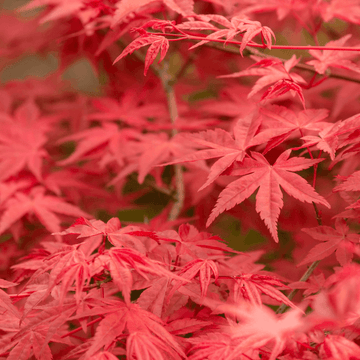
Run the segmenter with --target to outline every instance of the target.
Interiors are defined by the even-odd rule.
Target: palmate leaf
[[[127,359],[138,359],[161,360],[165,360],[170,358],[175,360],[179,360],[183,359],[175,351],[168,346],[161,340],[155,336],[147,332],[135,332],[130,334],[130,335],[127,339],[126,346],[127,344]]]
[[[254,305],[261,306],[263,302],[260,295],[264,294],[275,300],[288,306],[293,308],[297,308],[286,296],[274,287],[277,286],[283,288],[288,288],[281,281],[271,276],[254,274],[243,274],[243,275],[234,276],[233,295],[235,303],[241,302],[244,298]]]
[[[60,248],[60,250],[49,256],[46,259],[43,263],[43,267],[38,269],[32,277],[29,284],[39,282],[42,276],[50,271],[46,285],[38,286],[37,288],[37,292],[29,296],[25,305],[25,312],[23,313],[22,320],[24,319],[27,314],[46,298],[57,285],[58,287],[58,300],[60,305],[65,301],[67,293],[75,290],[75,299],[78,304],[83,294],[83,288],[86,282],[89,283],[91,276],[90,271],[90,267],[84,253],[76,248],[76,246],[65,246]]]
[[[14,317],[19,318],[20,318],[20,314],[17,308],[13,305],[11,300],[9,296],[5,291],[1,290],[0,291],[0,308],[2,313],[5,311],[11,313]],[[3,282],[6,281],[1,279],[2,283]]]
[[[328,123],[323,121],[328,115],[328,109],[311,109],[295,112],[283,106],[272,105],[265,108],[261,108],[260,111],[263,120],[262,123],[266,125],[266,130],[262,131],[262,133],[271,133],[272,137],[277,137],[282,135],[286,138],[296,130],[302,137],[304,132],[315,132],[317,133],[329,125]]]
[[[191,26],[184,26],[191,30],[203,30],[207,28],[204,25],[204,21],[212,21],[225,27],[228,29],[219,29],[205,38],[208,40],[203,40],[190,48],[193,49],[206,43],[214,39],[218,39],[225,37],[227,41],[232,40],[236,35],[241,34],[242,36],[242,42],[240,48],[240,54],[242,55],[243,51],[248,44],[256,35],[261,34],[263,39],[266,41],[266,47],[271,49],[272,41],[272,36],[275,40],[275,35],[271,29],[265,26],[262,26],[260,22],[251,20],[244,16],[235,16],[230,21],[221,15],[212,14],[198,16],[202,21],[191,22]]]
[[[0,123],[0,180],[2,181],[10,177],[15,175],[26,167],[38,180],[42,180],[42,167],[43,159],[50,157],[44,147],[47,141],[46,134],[49,130],[48,118],[40,116],[40,110],[33,101],[28,101],[18,108],[13,117],[5,115]]]
[[[226,243],[220,237],[204,232],[199,232],[193,225],[187,224],[182,224],[179,228],[178,232],[171,230],[160,232],[157,233],[160,239],[172,242],[174,242],[176,247],[176,255],[181,256],[190,256],[195,259],[200,258],[206,258],[215,256],[219,258],[224,258],[224,252],[241,253],[226,245]]]
[[[179,135],[179,139],[189,140],[202,147],[206,147],[209,149],[202,149],[181,157],[174,161],[160,165],[162,166],[184,162],[189,162],[208,159],[219,158],[212,166],[206,182],[200,187],[199,191],[205,188],[211,184],[226,170],[236,161],[241,161],[245,158],[246,150],[250,147],[264,143],[271,139],[272,135],[269,132],[256,134],[261,124],[261,116],[255,113],[251,113],[246,116],[238,120],[233,130],[233,136],[227,131],[217,128],[192,134],[183,134]]]
[[[334,359],[338,359],[349,360],[354,359],[360,357],[360,347],[352,341],[349,340],[342,336],[338,335],[327,335],[325,339],[323,344],[320,349],[320,353],[323,358]]]
[[[111,145],[119,141],[128,141],[121,137],[125,134],[114,124],[110,123],[106,123],[101,126],[102,127],[90,128],[82,131],[68,136],[61,139],[58,143],[63,143],[69,141],[74,141],[78,142],[78,144],[75,151],[67,158],[58,162],[58,165],[65,166],[77,161],[81,160],[86,155],[107,144]]]
[[[175,359],[186,356],[180,346],[173,336],[165,329],[165,323],[159,318],[153,314],[147,311],[142,309],[136,304],[130,304],[126,305],[119,301],[111,308],[104,309],[103,314],[107,313],[97,328],[90,347],[84,355],[78,359],[83,360],[87,359],[103,347],[107,347],[123,334],[129,336],[136,337],[136,333],[140,332],[143,336],[147,335],[150,339],[156,338],[157,345],[161,341],[161,348],[166,352],[171,354],[171,359]],[[138,350],[144,354],[149,350],[150,343],[146,342],[142,344],[138,344]],[[147,359],[151,359],[149,356]]]
[[[96,98],[91,101],[94,108],[95,112],[88,115],[88,118],[92,120],[107,122],[120,120],[121,122],[131,126],[143,129],[145,127],[149,126],[149,122],[147,120],[149,116],[158,118],[167,117],[167,113],[165,105],[159,102],[155,102],[151,101],[146,97],[147,93],[138,88],[128,89],[118,101],[110,97],[106,97]]]
[[[284,350],[286,343],[289,338],[293,337],[296,332],[303,327],[303,321],[301,317],[303,313],[300,309],[292,310],[288,312],[280,318],[276,317],[273,311],[263,306],[248,306],[242,303],[242,306],[234,305],[228,303],[223,305],[216,301],[207,299],[206,304],[211,308],[218,313],[224,313],[235,317],[239,319],[239,323],[228,326],[220,326],[221,331],[211,332],[206,333],[188,340],[193,345],[189,352],[189,360],[216,359],[228,360],[257,359],[259,355],[256,350],[266,346],[267,359],[271,360],[275,360],[280,353]],[[253,356],[241,356],[244,354],[250,354]]]
[[[4,205],[5,209],[0,220],[0,234],[2,233],[10,227],[17,221],[21,219],[24,215],[34,213],[42,224],[51,232],[60,232],[60,218],[54,213],[78,217],[80,216],[89,217],[89,215],[76,206],[66,202],[56,196],[45,195],[45,189],[39,186],[33,188],[29,195],[19,192],[16,193],[14,197],[9,199]]]
[[[52,354],[48,342],[56,341],[56,336],[59,332],[61,327],[76,309],[75,302],[70,302],[63,306],[57,306],[49,303],[42,311],[32,317],[27,318],[20,326],[17,330],[1,337],[0,342],[0,352],[1,354],[11,349],[8,359],[14,360],[23,359],[29,359],[29,356],[25,357],[25,354],[30,355],[28,354],[32,351],[37,360],[52,360]]]
[[[77,219],[73,225],[67,229],[59,233],[52,233],[56,235],[79,234],[78,238],[90,237],[99,236],[97,235],[105,236],[114,246],[131,248],[145,254],[146,250],[143,240],[141,240],[141,237],[146,237],[158,242],[158,237],[153,231],[143,231],[142,227],[134,226],[130,226],[122,227],[119,218],[112,218],[106,223],[100,220],[88,220],[82,217]]]
[[[136,50],[144,46],[150,45],[150,46],[147,52],[145,60],[145,65],[144,74],[145,76],[150,66],[154,61],[158,53],[160,52],[160,58],[159,63],[163,60],[169,48],[169,41],[165,37],[156,35],[146,35],[141,36],[128,45],[118,57],[114,61],[115,64],[117,62],[127,55],[132,53]]]
[[[326,47],[339,47],[344,46],[345,42],[351,38],[351,33],[338,40],[328,42],[325,46],[323,51],[317,50],[310,50],[309,53],[317,60],[312,60],[307,62],[307,64],[313,65],[316,71],[320,74],[324,74],[328,67],[333,67],[345,69],[360,73],[360,67],[350,60],[357,56],[356,52],[344,52],[333,50],[326,50]]]
[[[262,96],[261,100],[263,100],[272,99],[280,96],[290,91],[297,94],[299,97],[304,108],[305,108],[305,100],[303,95],[301,86],[300,86],[293,81],[291,80],[283,79],[278,81],[273,85],[269,88],[267,90]]]
[[[286,340],[292,336],[303,326],[303,321],[301,317],[302,313],[299,309],[287,312],[282,318],[278,319],[271,310],[265,307],[253,307],[249,312],[248,318],[243,320],[244,322],[236,325],[233,329],[232,339],[237,340],[238,344],[235,349],[239,351],[243,351],[260,348],[269,343],[271,344],[271,353],[268,359],[271,360],[276,360],[277,356],[283,351],[286,345]]]
[[[353,144],[357,144],[359,140],[360,124],[360,114],[356,114],[346,119],[338,121],[330,124],[317,134],[319,136],[305,136],[301,138],[306,142],[302,146],[297,149],[302,148],[310,147],[316,145],[317,148],[328,153],[333,161],[335,160],[335,152],[339,149],[345,146]]]
[[[303,104],[304,102],[300,84],[306,84],[306,82],[301,76],[296,73],[290,73],[290,70],[299,63],[300,59],[297,59],[294,54],[291,58],[283,63],[282,62],[269,59],[262,59],[256,56],[251,57],[258,62],[244,70],[232,74],[219,76],[219,78],[234,78],[246,76],[262,76],[256,82],[249,93],[247,98],[250,98],[262,89],[273,84],[264,95],[264,97],[269,97],[269,95],[278,96],[289,90],[295,90]]]
[[[194,278],[198,275],[199,276],[199,280],[201,292],[201,296],[206,296],[207,291],[211,281],[211,278],[214,277],[214,281],[216,281],[219,273],[217,265],[214,261],[206,259],[197,259],[189,262],[177,273],[186,279],[192,280]],[[176,290],[184,284],[184,282],[176,281],[168,296],[168,299],[172,297]]]
[[[165,299],[165,295],[168,288],[170,282],[169,278],[162,277],[152,282],[151,286],[143,291],[137,300],[137,304],[143,309],[148,311],[161,318],[164,306]]]
[[[352,260],[353,254],[355,251],[353,244],[358,244],[360,241],[360,235],[351,233],[349,233],[349,228],[344,220],[337,218],[335,222],[335,229],[328,226],[320,226],[313,228],[306,228],[301,230],[322,243],[313,247],[305,258],[296,266],[300,266],[307,263],[320,260],[330,255],[334,252],[339,263],[344,266]]]
[[[275,241],[279,241],[277,233],[277,223],[282,206],[283,208],[282,193],[279,185],[291,196],[303,202],[313,203],[318,203],[330,207],[329,203],[321,196],[300,176],[292,173],[293,172],[305,169],[322,161],[322,159],[312,160],[298,157],[289,159],[291,148],[279,156],[274,165],[270,165],[263,155],[252,151],[252,159],[244,159],[244,165],[248,168],[244,170],[240,168],[238,171],[240,175],[246,175],[231,183],[221,192],[216,204],[210,215],[207,222],[207,227],[211,224],[219,214],[232,208],[243,201],[251,195],[255,190],[259,188],[256,198],[256,210],[268,228]],[[237,175],[235,170],[230,175]]]
[[[132,249],[118,248],[113,247],[108,252],[109,269],[114,282],[122,293],[125,301],[128,305],[130,302],[130,294],[132,289],[133,281],[132,271],[136,272],[144,278],[148,280],[148,275],[154,275],[171,279],[175,279],[184,282],[188,282],[188,280],[177,275],[167,270],[161,263],[151,259]]]
[[[341,184],[337,186],[333,189],[334,192],[341,191],[360,191],[360,171],[356,171],[351,175]]]
[[[113,26],[126,19],[129,14],[136,12],[143,8],[147,5],[152,3],[156,0],[123,0],[117,2],[116,7],[117,8],[112,21]],[[163,0],[163,3],[170,9],[184,16],[187,16],[193,14],[193,10],[194,2],[193,0]]]

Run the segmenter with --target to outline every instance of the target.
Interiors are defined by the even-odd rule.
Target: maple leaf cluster
[[[4,80],[0,88],[0,359],[21,360],[205,359],[228,360],[360,359],[360,102],[360,38],[356,26],[360,25],[360,3],[352,0],[224,0],[30,0],[15,11],[3,10],[0,14],[0,75]],[[57,68],[43,76],[9,80],[12,67],[29,58],[56,57]],[[68,78],[78,63],[87,63],[88,73],[98,82],[97,89],[80,87]]]

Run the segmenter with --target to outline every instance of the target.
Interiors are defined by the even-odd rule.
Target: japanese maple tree
[[[113,360],[118,359],[153,360],[237,360],[360,359],[360,32],[360,1],[343,0],[25,0],[16,8],[3,0],[4,9],[0,14],[0,74],[2,81],[0,93],[0,359],[19,360]],[[28,67],[24,79],[11,76],[12,69],[32,57],[57,59],[55,68],[36,78]],[[69,75],[75,71],[79,81],[92,77],[92,86],[81,86]]]

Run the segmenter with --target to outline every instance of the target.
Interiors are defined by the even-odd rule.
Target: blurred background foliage
[[[46,54],[25,54],[5,65],[0,72],[0,81],[2,85],[13,80],[20,80],[33,77],[38,78],[44,78],[56,72],[59,68],[59,58],[57,53],[54,51]],[[260,248],[264,249],[264,244],[268,243],[269,247],[279,249],[277,244],[270,243],[255,230],[242,231],[238,219],[226,214],[213,226],[213,233],[227,241],[232,248],[241,251],[255,250]],[[102,95],[102,87],[107,81],[107,74],[97,74],[92,65],[86,58],[80,58],[67,67],[62,74],[62,80],[68,83],[72,89],[87,96],[94,97]],[[142,222],[147,221],[159,214],[169,201],[170,197],[154,190],[146,193],[135,202],[140,208],[133,209],[119,210],[117,215],[123,223],[132,222]],[[313,44],[313,40],[303,29],[300,34],[294,33],[294,29],[286,28],[281,32],[276,34],[276,44],[288,44],[288,39],[293,39],[304,44]],[[185,100],[193,104],[199,101],[217,98],[217,89],[204,85],[204,89],[195,91],[189,94]],[[11,13],[28,2],[28,0],[0,0],[2,13]],[[147,185],[138,185],[136,177],[129,180],[126,191],[133,192],[143,190]],[[176,52],[168,54],[171,71],[176,72],[179,65]],[[35,18],[41,9],[17,13],[24,21]],[[285,59],[291,57],[293,52],[281,50],[272,50],[271,54]],[[337,19],[333,30],[341,33],[347,24]],[[99,219],[106,221],[112,218],[110,214],[100,210],[97,215]],[[329,39],[319,33],[319,38],[322,43],[326,43]],[[267,249],[267,256],[272,257],[271,249]],[[250,79],[243,78],[241,82],[246,83]],[[301,56],[302,52],[297,50],[296,56]],[[66,151],[71,152],[72,147],[68,146]],[[285,231],[282,238],[286,238]],[[285,246],[283,240],[281,246]]]

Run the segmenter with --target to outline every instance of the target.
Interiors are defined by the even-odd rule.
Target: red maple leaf
[[[238,120],[233,130],[233,136],[224,130],[217,128],[214,130],[209,130],[195,134],[181,135],[179,137],[193,142],[203,147],[207,147],[211,149],[203,149],[191,154],[182,157],[174,161],[162,165],[162,166],[179,163],[216,158],[221,157],[212,166],[206,182],[199,189],[199,191],[210,185],[227,169],[236,161],[242,161],[246,154],[246,150],[251,147],[265,142],[272,137],[270,133],[255,135],[261,123],[261,117],[256,114],[251,114]]]
[[[322,242],[311,249],[307,256],[297,265],[300,266],[309,262],[320,260],[330,255],[334,252],[339,263],[343,266],[350,262],[352,259],[355,248],[354,245],[360,243],[360,235],[356,234],[349,234],[349,228],[343,219],[336,219],[335,224],[335,229],[327,226],[320,226],[313,228],[301,229],[306,233],[313,237],[313,238]]]
[[[93,33],[95,25],[95,21],[89,21],[97,18],[97,16],[101,14],[103,8],[99,2],[99,6],[91,6],[90,1],[78,0],[74,0],[70,2],[66,0],[32,0],[20,9],[23,10],[31,10],[46,5],[51,6],[51,10],[42,17],[41,23],[61,19],[65,17],[70,16],[78,17],[82,22],[89,34]]]
[[[165,323],[159,318],[153,314],[140,308],[137,304],[125,304],[119,301],[113,302],[113,306],[109,306],[88,311],[92,315],[100,314],[104,316],[96,330],[96,332],[91,342],[91,346],[86,349],[86,353],[78,359],[84,360],[87,359],[105,346],[105,348],[122,337],[127,338],[133,334],[134,339],[137,333],[147,334],[150,339],[157,338],[154,342],[158,345],[158,349],[162,353],[164,352],[171,355],[171,358],[177,359],[185,356],[183,351],[175,339],[165,328]],[[147,341],[142,344],[138,343],[136,355],[148,353],[153,347]],[[86,311],[73,318],[80,318],[86,316]]]
[[[307,62],[307,64],[313,65],[316,71],[320,74],[324,74],[328,67],[333,67],[345,69],[354,71],[360,73],[360,67],[350,60],[351,59],[357,56],[356,52],[347,52],[332,50],[326,50],[326,47],[342,47],[351,36],[351,33],[338,40],[328,42],[325,46],[325,48],[323,51],[317,50],[309,50],[310,54],[318,60],[312,60]]]
[[[360,191],[360,171],[357,171],[353,173],[353,174],[346,178],[344,182],[333,189],[334,192],[343,191],[352,191],[356,192]],[[356,202],[348,206],[347,209],[352,208],[359,208],[360,206],[360,200],[357,200]]]
[[[244,16],[235,16],[230,21],[222,15],[206,14],[208,15],[200,15],[197,17],[203,21],[193,21],[181,24],[181,29],[196,30],[212,30],[211,26],[206,27],[206,21],[212,21],[225,27],[227,29],[216,29],[216,31],[206,37],[207,40],[203,40],[190,48],[193,49],[215,39],[219,39],[225,37],[227,41],[231,40],[236,36],[240,34],[242,35],[242,42],[240,48],[240,54],[242,55],[243,51],[248,43],[257,35],[260,34],[267,44],[266,47],[271,49],[272,41],[272,36],[275,40],[275,35],[269,27],[260,25],[262,24],[258,21],[253,21]]]
[[[152,281],[150,286],[142,292],[137,300],[137,304],[143,309],[148,311],[161,318],[164,311],[166,305],[165,302],[165,296],[168,290],[169,285],[170,281],[168,278],[163,277],[156,280]]]
[[[143,332],[139,331],[131,333],[127,339],[126,343],[127,349],[127,359],[154,359],[165,360],[170,358],[176,360],[182,359],[183,358],[172,349],[162,340],[148,332]]]
[[[255,274],[243,274],[232,277],[233,281],[234,280],[232,289],[231,294],[235,303],[241,303],[244,298],[254,305],[261,306],[263,302],[260,295],[264,294],[281,303],[283,303],[291,307],[296,308],[296,307],[285,295],[275,288],[275,286],[285,289],[289,287],[284,285],[281,281],[272,276]]]
[[[295,112],[290,109],[283,106],[272,105],[265,108],[261,108],[260,112],[263,118],[263,122],[266,126],[266,130],[275,132],[276,136],[284,134],[289,134],[295,131],[299,130],[299,135],[303,136],[303,132],[310,131],[318,132],[325,128],[329,123],[323,121],[328,115],[328,109],[309,109],[297,112]]]
[[[232,249],[226,245],[220,237],[211,235],[210,233],[200,232],[193,226],[188,224],[182,224],[179,228],[178,233],[172,230],[162,231],[164,232],[158,232],[159,238],[174,242],[176,243],[176,253],[178,256],[185,255],[189,255],[195,259],[200,258],[205,259],[211,256],[223,257],[223,252],[240,253],[237,251]]]
[[[91,276],[90,271],[90,267],[84,253],[75,246],[66,246],[44,259],[44,264],[43,268],[38,270],[31,278],[30,282],[32,282],[41,275],[50,270],[50,273],[46,287],[40,297],[32,302],[31,306],[27,305],[27,312],[47,297],[51,292],[55,286],[59,285],[59,303],[61,306],[69,290],[75,291],[75,298],[77,303],[79,303],[82,296],[85,283],[89,284]],[[75,289],[72,287],[75,282]]]
[[[360,297],[359,286],[359,265],[353,262],[342,267],[337,268],[337,271],[327,279],[325,284],[327,289],[324,290],[315,296],[311,306],[314,311],[308,317],[309,324],[315,324],[320,329],[324,327],[336,329],[355,325],[358,318],[356,317]]]
[[[277,233],[277,223],[280,211],[283,206],[282,195],[280,190],[280,186],[290,195],[301,201],[310,203],[314,202],[330,207],[329,203],[321,196],[317,194],[311,186],[301,176],[291,173],[305,169],[322,161],[322,159],[312,160],[298,157],[289,159],[291,148],[279,156],[274,165],[270,165],[263,155],[252,151],[252,158],[245,159],[243,163],[244,167],[233,171],[230,175],[247,175],[231,183],[221,192],[217,202],[207,222],[207,227],[214,221],[216,217],[224,211],[232,208],[247,198],[258,188],[259,188],[256,198],[256,210],[268,228],[275,241],[279,241]]]
[[[123,0],[116,4],[116,11],[113,18],[113,26],[117,24],[121,21],[125,19],[129,14],[139,11],[147,5],[154,2],[155,0]],[[172,10],[184,16],[187,16],[193,14],[193,10],[194,2],[193,0],[162,0],[165,4],[168,7]]]
[[[272,343],[271,348],[271,353],[268,360],[275,360],[278,355],[285,349],[287,339],[295,335],[296,332],[303,327],[303,323],[301,311],[299,309],[288,311],[282,318],[277,318],[273,312],[267,307],[262,306],[260,307],[253,307],[249,312],[247,318],[245,317],[243,322],[234,327],[233,330],[232,338],[238,340],[239,344],[237,348],[238,351],[249,349],[254,349],[263,347],[265,344]]]
[[[51,350],[48,344],[51,340],[60,343],[65,341],[59,337],[58,333],[61,327],[74,312],[76,307],[74,302],[70,302],[63,306],[53,305],[48,305],[45,311],[38,312],[34,314],[19,325],[15,327],[12,331],[2,337],[0,341],[0,353],[3,353],[11,348],[8,359],[29,359],[34,355],[37,360],[45,360],[52,359],[52,355]]]
[[[120,101],[116,101],[115,99],[108,97],[99,98],[92,100],[92,104],[97,111],[89,115],[88,118],[93,120],[110,121],[114,121],[119,120],[133,127],[143,128],[150,125],[147,120],[151,114],[151,117],[167,116],[166,109],[163,104],[159,103],[148,102],[144,104],[141,104],[148,99],[144,96],[139,95],[138,89],[130,89],[121,97]]]
[[[345,180],[342,184],[335,187],[334,188],[333,190],[336,192],[337,191],[360,191],[360,171],[355,171],[355,172],[345,179]]]
[[[355,0],[332,0],[329,2],[319,2],[320,6],[319,10],[325,22],[328,22],[334,18],[338,18],[343,20],[347,22],[351,22],[359,25],[360,19],[359,3]]]
[[[262,95],[261,100],[272,99],[273,99],[282,95],[290,91],[291,92],[296,93],[299,97],[304,108],[305,108],[305,100],[303,95],[301,86],[294,82],[294,81],[286,79],[283,79],[276,82],[276,83],[266,90],[264,94]]]
[[[13,118],[7,116],[2,119],[0,127],[0,180],[4,180],[11,176],[16,174],[25,168],[27,168],[34,174],[37,179],[41,181],[42,177],[42,159],[49,156],[43,147],[48,140],[45,134],[48,130],[48,124],[44,123],[40,117],[40,111],[33,101],[28,101],[17,109]]]
[[[210,283],[212,275],[215,282],[217,279],[219,274],[217,265],[214,261],[206,259],[195,259],[185,264],[177,274],[181,276],[186,279],[191,280],[199,274],[199,280],[201,292],[202,297],[206,295]],[[175,291],[185,283],[177,280],[173,286],[167,298],[171,298]]]
[[[338,359],[349,360],[357,358],[360,358],[360,347],[352,341],[343,336],[338,335],[334,335],[328,334],[325,339],[323,344],[321,345],[319,353],[321,357],[325,357],[329,359]]]
[[[271,353],[268,359],[273,360],[285,349],[287,340],[303,327],[303,323],[300,310],[292,310],[288,312],[281,318],[277,318],[271,310],[265,307],[254,306],[250,307],[243,306],[241,307],[228,304],[222,305],[214,301],[208,301],[209,306],[218,312],[234,316],[240,319],[240,323],[229,326],[224,325],[220,326],[221,332],[208,333],[189,339],[193,346],[190,350],[189,360],[198,360],[208,358],[214,359],[218,357],[225,360],[232,360],[246,358],[258,358],[260,354],[256,350],[262,348],[267,344],[271,344]]]
[[[318,136],[312,135],[301,137],[305,142],[302,146],[296,149],[309,147],[314,145],[321,150],[329,153],[332,160],[335,160],[335,152],[339,149],[345,146],[352,144],[358,144],[359,139],[360,123],[360,114],[357,114],[345,120],[336,121],[336,123],[330,124],[317,134]]]
[[[45,195],[45,188],[39,186],[33,188],[29,194],[18,192],[3,205],[5,209],[0,219],[0,234],[2,233],[27,214],[35,214],[43,225],[51,232],[60,232],[60,223],[61,221],[55,213],[77,217],[81,216],[86,217],[91,216],[76,206],[66,202],[60,198],[49,195]]]
[[[306,84],[306,81],[299,75],[295,73],[290,74],[290,70],[300,61],[294,54],[291,58],[283,63],[280,60],[262,59],[256,56],[252,56],[252,58],[258,61],[247,69],[233,74],[220,76],[220,78],[234,78],[246,76],[261,76],[261,78],[257,80],[251,91],[248,95],[248,99],[264,88],[264,87],[274,83],[281,84],[283,80],[288,86],[288,91],[292,85],[297,87],[293,89],[297,91],[301,99],[302,94],[299,88],[300,84]],[[258,65],[260,67],[253,68]]]
[[[150,45],[145,58],[145,62],[144,75],[146,75],[148,70],[150,66],[154,61],[158,53],[160,52],[160,56],[159,63],[163,60],[169,48],[169,43],[168,39],[162,36],[156,35],[152,35],[144,34],[130,43],[114,61],[115,64],[117,62],[127,55],[132,53],[136,50],[144,46]]]
[[[118,143],[121,142],[123,146],[130,138],[137,136],[137,132],[131,129],[127,129],[119,130],[118,126],[112,123],[105,123],[100,127],[90,128],[85,130],[68,136],[61,139],[58,143],[63,143],[69,141],[78,141],[79,143],[73,153],[67,158],[57,163],[61,166],[64,166],[82,159],[89,154],[106,146],[112,149],[117,149]],[[121,162],[120,158],[119,162]]]
[[[118,248],[112,248],[103,256],[104,261],[108,262],[111,275],[114,282],[122,293],[126,303],[130,304],[130,294],[132,289],[133,281],[132,271],[135,271],[148,281],[149,279],[147,275],[153,275],[161,277],[176,279],[185,282],[189,281],[180,277],[166,269],[162,263],[151,259],[132,249]]]
[[[156,134],[148,134],[145,136],[141,136],[141,142],[136,142],[130,143],[128,155],[131,161],[131,163],[123,167],[119,174],[108,184],[112,185],[125,177],[134,171],[138,171],[138,181],[140,184],[144,182],[146,175],[157,165],[165,161],[170,157],[175,158],[180,156],[180,154],[188,153],[194,149],[189,143],[185,148],[184,144],[184,140],[177,136],[171,137],[163,132]],[[119,152],[119,156],[124,156],[124,151],[123,146],[120,146]]]
[[[268,143],[263,153],[264,154],[287,139],[291,135],[293,135],[295,131],[299,131],[299,136],[304,136],[304,132],[315,132],[317,133],[325,128],[329,123],[321,121],[328,116],[328,111],[325,109],[308,109],[296,113],[293,111],[285,107],[276,105],[272,105],[266,108],[261,108],[260,111],[265,129],[261,132],[264,137],[268,133],[272,138]]]
[[[313,274],[306,282],[302,281],[297,281],[290,284],[289,285],[290,288],[295,289],[304,289],[303,295],[305,296],[309,296],[310,295],[318,292],[324,288],[325,281],[325,277],[323,273],[319,273],[321,274],[315,275]]]

